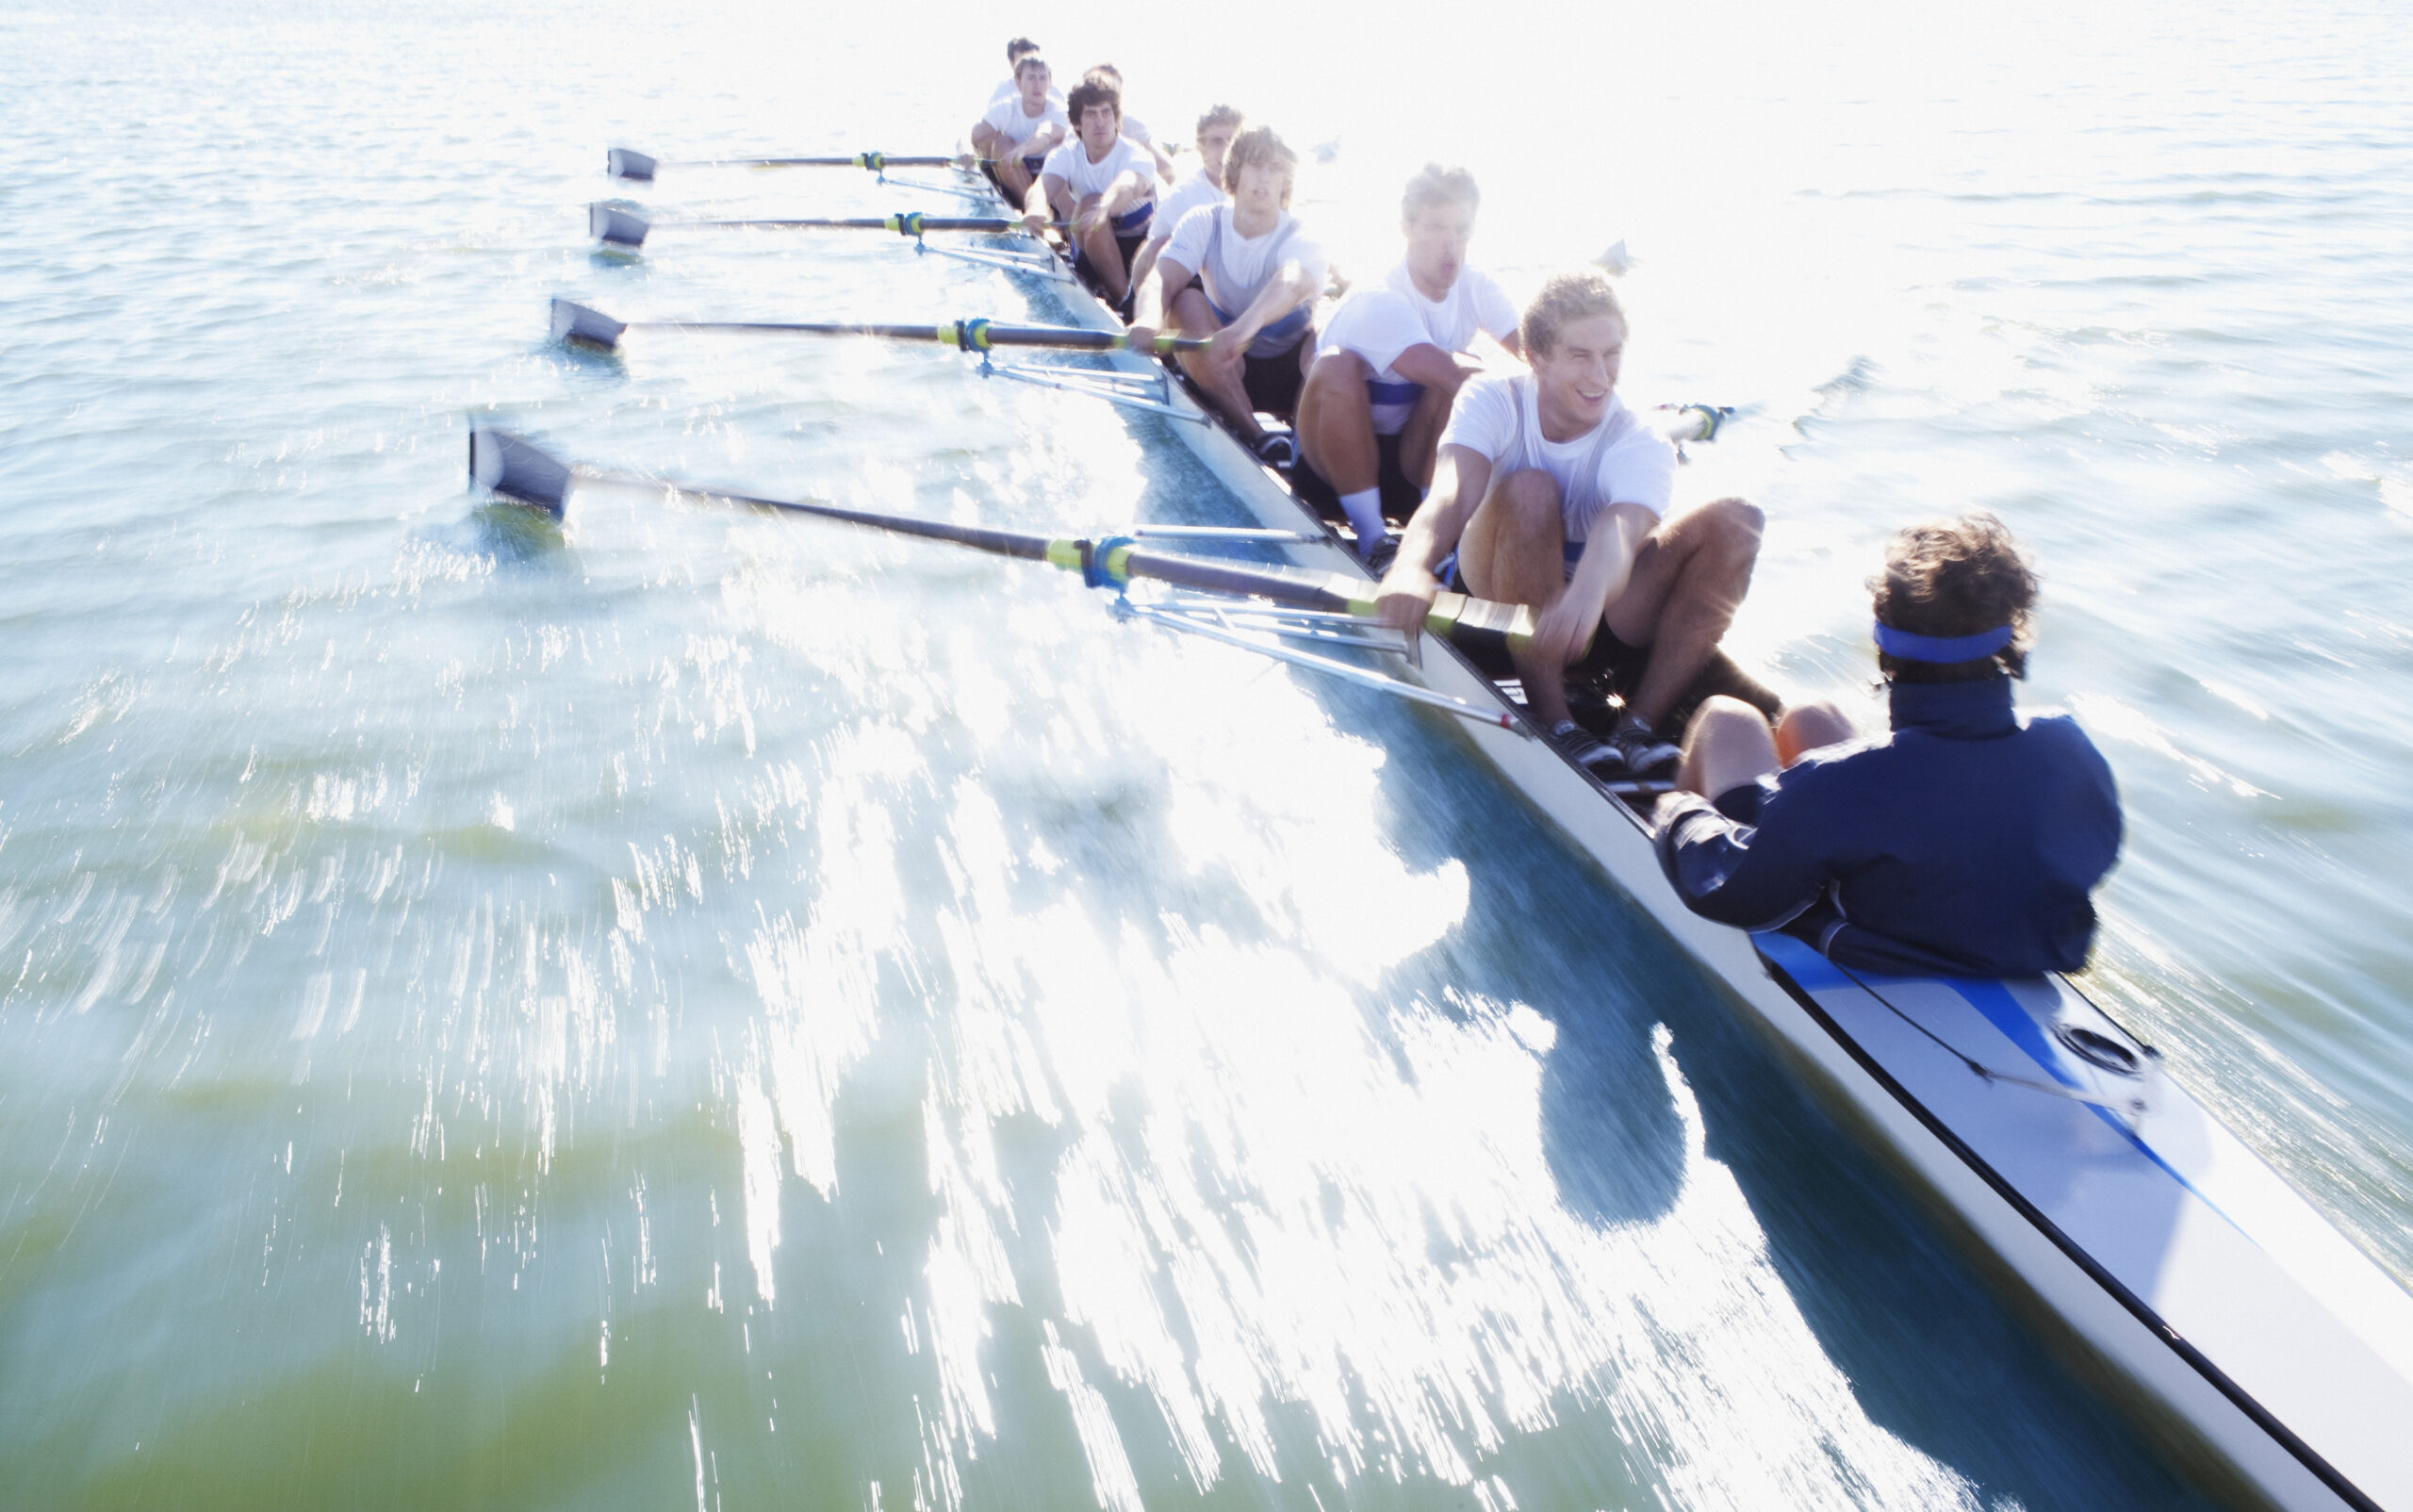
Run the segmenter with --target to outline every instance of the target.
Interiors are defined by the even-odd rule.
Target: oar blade
[[[626,325],[591,307],[556,296],[550,304],[551,335],[556,341],[583,344],[608,350],[616,349]]]
[[[653,182],[659,159],[632,150],[614,147],[608,150],[607,158],[609,173],[613,178],[634,182]]]
[[[604,246],[616,250],[632,251],[642,246],[651,224],[645,217],[599,202],[590,204],[590,233]]]
[[[568,466],[509,432],[488,427],[472,427],[469,441],[469,472],[473,482],[506,499],[545,510],[556,519],[564,518],[572,474]]]

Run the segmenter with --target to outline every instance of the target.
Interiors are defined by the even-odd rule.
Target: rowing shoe
[[[1377,618],[1376,584],[1363,577],[1295,567],[1234,563],[1152,550],[1131,536],[1058,537],[693,486],[568,465],[514,434],[488,427],[471,428],[468,463],[471,480],[505,499],[565,519],[570,492],[581,480],[629,485],[762,510],[833,519],[1025,560],[1042,561],[1080,574],[1090,585],[1124,590],[1134,581],[1151,581],[1218,595],[1262,600],[1313,615],[1343,616],[1362,624]],[[1436,596],[1425,619],[1425,630],[1466,649],[1516,650],[1529,643],[1535,626],[1531,609],[1446,592]],[[1506,713],[1437,695],[1419,698],[1509,730],[1522,728]],[[1375,676],[1336,662],[1325,668]],[[1379,678],[1414,695],[1427,692]]]
[[[617,347],[622,333],[632,329],[721,334],[745,333],[871,337],[905,341],[934,342],[974,353],[1013,347],[1094,352],[1132,350],[1128,335],[1075,327],[1008,325],[979,318],[935,324],[719,321],[619,321],[589,306],[558,297],[551,301],[551,329],[554,339],[610,350]],[[1148,350],[1160,354],[1204,348],[1207,343],[1201,339],[1159,335]]]

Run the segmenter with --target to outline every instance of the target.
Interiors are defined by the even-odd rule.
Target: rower
[[[1551,276],[1523,313],[1520,333],[1528,371],[1481,376],[1461,387],[1439,443],[1431,490],[1415,515],[1379,592],[1386,622],[1404,630],[1420,625],[1444,578],[1484,599],[1528,605],[1537,614],[1533,636],[1512,654],[1530,712],[1570,758],[1600,777],[1635,778],[1673,765],[1681,750],[1654,731],[1710,668],[1719,641],[1747,590],[1763,524],[1761,511],[1740,499],[1724,499],[1668,515],[1676,459],[1672,446],[1628,410],[1615,393],[1628,322],[1608,277],[1590,268]],[[1572,719],[1564,676],[1580,656],[1583,668],[1624,698],[1623,717],[1603,742]]]
[[[1191,208],[1227,203],[1223,177],[1227,149],[1243,123],[1242,112],[1228,105],[1215,105],[1197,119],[1194,140],[1200,166],[1160,197],[1147,242],[1131,267],[1133,287],[1142,284],[1179,222]]]
[[[1022,203],[1041,172],[1046,155],[1070,135],[1065,107],[1050,99],[1051,70],[1036,53],[1025,56],[1016,66],[1017,93],[993,105],[970,131],[972,151],[1010,203]]]
[[[1133,141],[1148,153],[1162,181],[1167,184],[1174,182],[1176,173],[1175,164],[1143,123],[1125,112],[1122,118],[1121,134]],[[1111,86],[1121,100],[1125,87],[1119,68],[1110,63],[1100,63],[1084,74],[1084,82],[1101,82]]]
[[[1018,77],[1019,65],[1024,58],[1039,55],[1042,50],[1036,42],[1026,37],[1017,37],[1009,41],[1006,48],[1009,64],[1009,75],[993,90],[989,103],[993,106],[1016,96],[1021,91]],[[1060,107],[1062,103],[1061,94],[1050,89],[1049,99]]]
[[[1271,128],[1259,125],[1239,133],[1226,153],[1223,175],[1230,202],[1190,210],[1174,230],[1140,293],[1130,332],[1135,347],[1154,337],[1170,319],[1184,335],[1208,341],[1207,347],[1180,353],[1184,369],[1243,442],[1263,461],[1285,466],[1296,460],[1289,436],[1268,434],[1256,417],[1260,410],[1284,418],[1291,414],[1315,348],[1312,307],[1325,279],[1326,255],[1288,210],[1295,179],[1297,156]]]
[[[1154,164],[1140,145],[1122,135],[1119,90],[1094,75],[1072,90],[1066,105],[1078,135],[1047,155],[1039,180],[1026,190],[1025,222],[1034,236],[1043,233],[1051,219],[1066,222],[1077,271],[1103,290],[1108,301],[1120,305],[1130,292],[1129,269],[1146,238],[1156,206]]]
[[[2077,970],[2086,963],[2097,919],[2089,896],[2116,860],[2123,826],[2113,777],[2099,752],[2067,715],[2021,719],[2013,709],[2011,681],[2025,677],[2038,582],[2005,527],[1991,513],[1908,527],[1894,537],[1874,588],[1875,636],[1889,694],[1891,733],[1855,742],[1849,722],[1830,704],[1794,710],[1772,731],[1760,711],[1724,697],[1706,700],[1689,727],[1679,788],[1660,802],[1658,847],[1665,872],[1691,910],[1706,917],[1751,930],[1783,927],[1848,969],[1907,975],[1995,977]]]
[[[1386,504],[1405,518],[1432,482],[1436,447],[1459,387],[1484,369],[1469,353],[1479,332],[1490,336],[1513,356],[1521,355],[1518,310],[1494,279],[1465,263],[1480,196],[1470,173],[1429,163],[1410,179],[1403,200],[1402,229],[1406,240],[1405,257],[1380,283],[1352,290],[1328,319],[1300,400],[1298,434],[1302,453],[1317,480],[1330,487],[1354,529],[1360,557],[1371,557],[1387,537]]]

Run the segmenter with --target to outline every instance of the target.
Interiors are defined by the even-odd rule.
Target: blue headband
[[[1874,624],[1874,639],[1880,650],[1897,659],[1937,664],[1955,664],[1978,660],[2000,652],[2011,643],[2015,633],[2010,624],[1968,636],[1943,638],[1917,634],[1892,628],[1880,621]]]

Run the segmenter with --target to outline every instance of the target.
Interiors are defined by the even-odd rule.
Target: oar
[[[771,219],[766,218],[652,220],[642,215],[599,202],[590,205],[590,234],[608,247],[630,250],[640,247],[654,225],[685,228],[748,228],[891,231],[915,239],[929,232],[1008,234],[1026,231],[1026,221],[994,217],[940,217],[912,212],[881,217]],[[1063,230],[1063,222],[1049,222],[1054,229]]]
[[[477,426],[470,432],[469,472],[475,482],[503,497],[564,518],[570,486],[577,476],[665,489],[754,508],[834,519],[1026,560],[1042,561],[1080,573],[1091,585],[1122,588],[1134,580],[1156,581],[1212,593],[1262,599],[1292,607],[1371,619],[1376,616],[1374,582],[1340,573],[1226,562],[1148,550],[1129,537],[1055,537],[801,501],[776,500],[570,467],[511,433]],[[1463,647],[1521,648],[1533,633],[1533,615],[1528,608],[1443,592],[1436,596],[1424,622],[1427,631]]]
[[[1127,334],[1068,327],[1006,325],[977,318],[938,324],[719,321],[619,321],[591,307],[556,296],[551,303],[551,326],[554,338],[614,350],[622,333],[631,328],[711,333],[764,333],[813,336],[858,336],[895,340],[933,342],[976,353],[1007,346],[1097,352],[1132,350]],[[1207,343],[1196,338],[1158,336],[1148,350],[1158,354],[1199,349]]]
[[[952,156],[893,156],[875,152],[826,156],[787,156],[669,160],[660,159],[630,149],[610,148],[607,156],[608,170],[615,178],[641,182],[652,181],[659,167],[857,167],[878,173],[893,167],[928,168],[948,166],[958,160]]]

